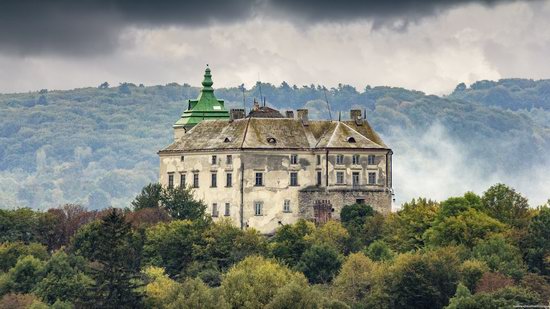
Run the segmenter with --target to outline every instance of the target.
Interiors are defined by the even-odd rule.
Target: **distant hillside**
[[[198,88],[175,84],[145,87],[128,84],[104,89],[86,88],[64,91],[46,91],[0,95],[0,208],[27,206],[43,209],[65,203],[80,203],[93,208],[112,206],[125,207],[143,186],[158,179],[157,150],[171,142],[173,124],[186,107],[186,99],[197,97]],[[348,118],[349,108],[365,109],[369,120],[395,152],[395,184],[398,202],[421,194],[437,198],[471,189],[479,191],[496,181],[506,181],[537,201],[545,200],[550,194],[541,189],[550,184],[550,166],[546,159],[550,144],[550,80],[507,79],[496,82],[480,80],[469,87],[461,83],[451,95],[440,97],[400,88],[371,87],[361,90],[345,85],[325,90],[335,119],[342,110],[342,118]],[[282,109],[310,108],[311,118],[329,118],[323,87],[313,85],[300,87],[283,83],[279,86],[261,83],[261,90],[269,105]],[[216,89],[217,98],[225,99],[228,107],[243,107],[243,94],[240,87]],[[260,98],[260,86],[245,91],[246,104],[249,108],[254,97]]]

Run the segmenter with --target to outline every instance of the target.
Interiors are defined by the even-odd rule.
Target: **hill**
[[[199,88],[174,83],[161,86],[142,86],[126,83],[115,87],[84,88],[65,91],[42,91],[16,94],[0,94],[0,208],[23,206],[45,209],[64,203],[79,203],[94,209],[110,206],[125,207],[145,184],[156,181],[158,176],[157,150],[170,143],[172,136],[171,126],[186,107],[185,100],[197,96]],[[368,86],[361,91],[345,84],[326,90],[333,120],[342,110],[342,118],[347,118],[350,107],[365,109],[369,120],[395,152],[394,179],[398,203],[419,195],[438,199],[469,190],[481,191],[497,181],[506,182],[523,192],[537,204],[549,198],[544,189],[550,187],[549,163],[546,158],[550,145],[550,80],[507,79],[498,81],[479,81],[468,87],[462,83],[448,96],[427,95],[421,92],[398,88]],[[297,87],[284,82],[278,86],[262,83],[244,92],[248,107],[254,97],[260,98],[260,89],[268,104],[279,109],[310,108],[311,118],[329,118],[324,87],[316,85]],[[225,99],[228,107],[243,107],[242,87],[216,89],[217,98]]]

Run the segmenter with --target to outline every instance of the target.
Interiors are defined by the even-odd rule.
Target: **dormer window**
[[[277,141],[276,140],[274,137],[268,137],[267,140],[268,143],[271,144],[276,144]]]
[[[347,142],[352,143],[356,143],[356,141],[354,137],[348,137],[347,140]]]
[[[225,143],[227,143],[231,142],[231,138],[229,137],[225,137],[224,142]]]

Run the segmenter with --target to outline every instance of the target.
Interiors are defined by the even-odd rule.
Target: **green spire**
[[[202,83],[203,88],[201,90],[198,99],[194,100],[188,100],[188,107],[179,120],[174,124],[173,128],[179,128],[183,127],[187,130],[191,128],[203,120],[214,119],[229,119],[229,112],[225,109],[223,100],[219,100],[215,97],[214,93],[212,77],[210,68],[207,66]]]

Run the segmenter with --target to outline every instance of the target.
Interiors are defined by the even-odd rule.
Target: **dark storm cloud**
[[[233,22],[252,17],[256,14],[309,22],[320,21],[345,21],[365,17],[378,21],[388,18],[403,18],[405,23],[412,19],[416,19],[449,7],[472,2],[490,4],[507,0],[428,0],[372,1],[326,1],[258,0],[254,1],[236,0],[175,1],[115,0],[111,1],[103,0],[2,0],[0,4],[0,51],[25,55],[45,53],[59,53],[67,55],[96,54],[108,53],[120,44],[120,33],[129,26],[148,27],[154,28],[173,25],[202,26],[214,22]]]

